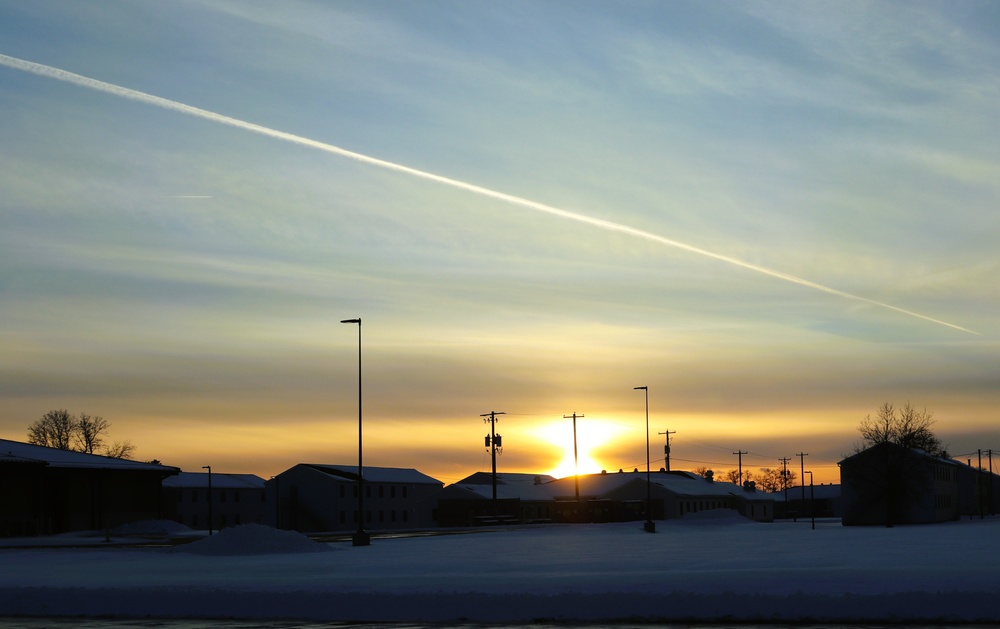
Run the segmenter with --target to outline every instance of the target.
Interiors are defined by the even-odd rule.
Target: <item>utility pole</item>
[[[578,458],[576,423],[577,418],[583,418],[585,415],[577,415],[575,412],[570,416],[564,414],[563,419],[572,417],[573,423],[573,440],[574,454],[575,476],[575,496],[577,504],[577,508],[579,509],[579,502],[580,498],[579,491],[579,481]]]
[[[805,492],[804,479],[805,475],[804,464],[804,457],[809,455],[807,453],[801,452],[796,454],[800,459],[800,481],[802,497],[802,503],[804,507],[805,501]]]
[[[739,482],[739,486],[742,487],[743,484],[742,479],[742,454],[748,454],[748,452],[743,451],[739,451],[731,454],[738,455]]]
[[[989,484],[988,488],[989,508],[990,515],[995,515],[994,500],[994,492],[993,494],[994,481],[992,463],[992,449],[988,449],[989,471]]]
[[[488,422],[490,425],[490,434],[485,437],[485,445],[491,451],[492,471],[492,498],[495,515],[497,508],[497,472],[496,459],[497,449],[502,447],[502,436],[495,433],[495,429],[496,415],[502,415],[506,413],[492,411],[480,415],[483,419],[484,423]]]
[[[787,509],[788,491],[788,477],[787,464],[790,460],[790,458],[784,457],[779,459],[783,466],[782,471],[782,487],[784,491],[784,497]]]
[[[664,432],[659,432],[658,435],[665,435],[665,444],[664,448],[665,460],[665,469],[668,473],[671,471],[670,464],[670,434],[676,434],[676,431],[670,431],[668,430]]]
[[[977,491],[978,496],[980,519],[984,519],[983,475],[982,454],[982,449],[977,450],[978,456],[978,493]]]

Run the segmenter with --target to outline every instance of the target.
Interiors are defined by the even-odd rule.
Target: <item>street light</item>
[[[209,535],[213,534],[212,522],[213,518],[212,499],[212,476],[211,465],[202,466],[202,469],[208,469],[208,490],[207,494],[208,508],[208,513]]]
[[[361,350],[362,346],[361,339],[361,318],[340,320],[342,324],[358,324],[358,476],[357,483],[358,505],[358,528],[352,539],[353,546],[366,546],[370,544],[370,536],[364,529],[363,491],[362,464],[362,375]]]
[[[651,491],[650,468],[649,450],[648,401],[648,386],[633,387],[636,390],[643,390],[645,395],[646,434],[646,451],[647,473],[647,488],[646,511],[647,519],[644,525],[645,532],[655,533],[655,524],[651,516]]]
[[[815,517],[814,496],[813,471],[805,471],[802,473],[810,475],[810,498],[809,507],[811,519],[811,528],[815,530]]]

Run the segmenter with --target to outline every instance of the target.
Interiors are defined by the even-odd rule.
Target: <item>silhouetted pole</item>
[[[801,452],[796,454],[800,459],[800,470],[801,474],[800,478],[801,490],[801,498],[804,506],[805,502],[805,493],[804,478],[805,474],[804,465],[804,457],[809,455],[807,453]]]
[[[996,510],[993,506],[993,487],[995,479],[993,477],[993,447],[986,451],[986,452],[989,457],[990,465],[990,485],[987,492],[990,498],[990,515],[996,515]]]
[[[212,475],[211,466],[203,466],[202,469],[208,469],[208,490],[207,494],[208,506],[208,514],[209,534],[213,535],[213,524],[212,526],[213,516],[212,491]]]
[[[811,521],[811,528],[815,530],[815,519],[814,496],[814,492],[813,475],[812,471],[804,471],[804,474],[809,474],[810,478],[810,504],[809,502]]]
[[[362,354],[361,318],[342,320],[343,324],[358,324],[358,478],[357,483],[358,505],[358,528],[352,539],[353,546],[366,546],[370,544],[370,536],[364,531],[363,488],[363,475],[362,454],[363,450],[362,427]]]
[[[651,533],[655,533],[655,524],[652,519],[651,506],[651,490],[650,467],[649,442],[649,423],[648,400],[648,386],[633,387],[636,390],[643,390],[645,397],[645,415],[646,439],[647,484],[646,511],[647,519],[644,525],[644,530]]]
[[[497,441],[503,437],[495,434],[495,429],[496,415],[506,414],[503,412],[498,412],[492,411],[481,415],[485,422],[489,422],[491,427],[491,433],[486,438],[486,445],[491,449],[492,471],[492,497],[494,512],[495,516],[497,512],[497,473],[496,458],[497,448],[500,444]]]
[[[676,434],[676,431],[668,431],[656,433],[659,435],[664,435],[665,437],[664,453],[665,471],[669,472],[671,471],[670,460],[670,434]]]
[[[579,488],[578,452],[577,447],[576,418],[584,418],[584,415],[578,415],[574,412],[571,416],[564,416],[564,418],[568,418],[572,417],[574,454],[575,476],[575,495],[578,508],[580,499]]]
[[[742,454],[749,454],[745,451],[739,451],[731,454],[738,455],[738,472],[739,484],[742,488],[743,483],[742,478]]]
[[[788,490],[788,478],[787,464],[791,459],[784,457],[779,459],[783,466],[782,471],[782,486],[784,493],[784,498],[787,512]]]

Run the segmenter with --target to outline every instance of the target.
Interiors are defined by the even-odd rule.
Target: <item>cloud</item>
[[[317,149],[381,168],[405,174],[573,221],[643,239],[708,258],[836,296],[863,302],[970,334],[979,333],[949,322],[836,289],[789,274],[708,250],[630,226],[574,212],[395,163],[351,151],[329,144],[265,127],[134,90],[93,79],[48,66],[0,54],[0,64],[19,70],[62,81],[231,126],[274,138]]]

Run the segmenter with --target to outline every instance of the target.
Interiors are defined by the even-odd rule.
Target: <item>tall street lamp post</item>
[[[646,509],[647,519],[644,525],[645,532],[656,533],[655,524],[652,519],[651,506],[651,490],[650,467],[649,451],[648,400],[648,386],[633,387],[636,390],[643,390],[645,395],[646,436],[646,451],[647,473],[647,488]]]
[[[211,465],[203,466],[202,469],[207,469],[208,477],[208,488],[207,492],[208,512],[209,535],[213,535],[213,527],[212,523],[213,519],[212,482],[212,476]]]
[[[363,490],[362,443],[362,364],[361,359],[362,355],[361,318],[341,320],[341,324],[358,324],[358,472],[357,485],[358,507],[358,527],[352,538],[353,546],[365,546],[370,545],[370,536],[364,529]]]

